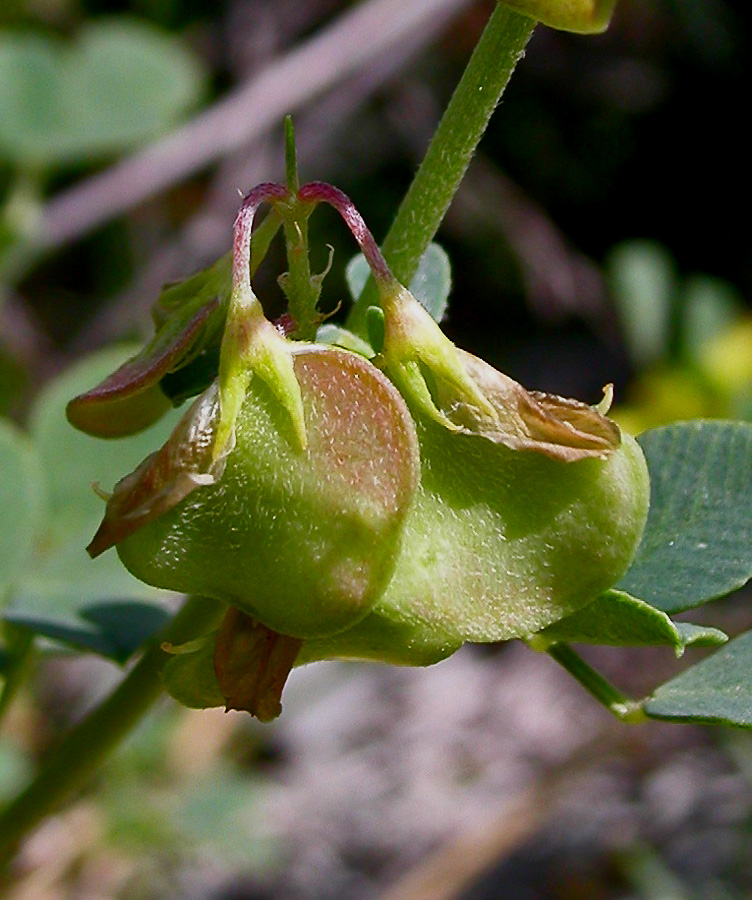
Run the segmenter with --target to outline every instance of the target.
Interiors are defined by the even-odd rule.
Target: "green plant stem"
[[[292,118],[289,114],[284,120],[285,138],[286,183],[289,192],[292,196],[296,194],[300,186],[297,161],[296,140],[294,127]]]
[[[300,187],[294,129],[292,118],[288,115],[285,120],[285,141],[286,183],[290,198],[275,207],[283,218],[288,266],[288,272],[280,278],[280,283],[288,300],[289,311],[296,325],[290,333],[295,339],[311,341],[315,340],[317,327],[320,320],[317,310],[322,278],[311,276],[308,242],[308,219],[315,206],[299,202],[297,195]]]
[[[21,686],[26,680],[34,658],[34,635],[30,630],[12,626],[6,622],[4,627],[9,658],[8,669],[0,697],[0,726],[3,721],[7,711]]]
[[[647,720],[641,703],[627,696],[586,663],[568,644],[562,642],[553,644],[546,648],[546,652],[564,668],[597,700],[620,720],[633,723]]]
[[[316,330],[319,319],[317,307],[321,289],[321,279],[311,275],[308,242],[308,219],[314,208],[293,198],[288,204],[279,204],[278,209],[283,220],[288,266],[288,271],[280,279],[280,283],[287,298],[289,311],[295,323],[295,330],[291,333],[296,339],[311,341],[315,340]]]
[[[399,209],[382,247],[385,258],[398,280],[404,284],[409,284],[417,268],[418,262],[433,238],[457,190],[480,140],[535,26],[535,21],[499,3],[495,7],[429,146],[424,159]],[[365,319],[367,307],[378,303],[375,287],[370,278],[361,296],[350,311],[346,327],[362,336],[366,333]]]
[[[168,657],[161,647],[162,641],[178,644],[204,633],[217,625],[225,609],[223,605],[202,597],[192,597],[187,600],[160,637],[148,646],[141,658],[112,694],[75,726],[57,747],[53,748],[46,764],[36,777],[0,815],[0,863],[7,863],[22,839],[85,783],[108,755],[131,730],[162,692],[160,672]]]

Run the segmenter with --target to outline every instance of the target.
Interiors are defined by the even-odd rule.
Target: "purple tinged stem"
[[[284,185],[271,182],[265,182],[256,186],[244,197],[236,217],[233,230],[233,266],[232,275],[233,291],[246,290],[250,284],[251,231],[255,214],[262,203],[286,199],[289,195],[288,188]]]
[[[341,216],[353,235],[370,267],[375,281],[384,285],[392,285],[395,279],[371,232],[350,198],[339,189],[325,182],[312,182],[301,187],[298,192],[298,198],[303,201],[324,202],[332,206]]]

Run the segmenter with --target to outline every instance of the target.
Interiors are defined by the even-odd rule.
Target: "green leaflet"
[[[644,705],[645,712],[651,717],[670,720],[700,722],[752,727],[752,633],[748,632],[733,640],[711,656],[656,689]]]
[[[651,502],[647,525],[635,559],[617,587],[668,613],[674,613],[698,606],[741,587],[752,577],[752,449],[752,423],[699,420],[653,429],[637,438],[647,458],[651,481]]]
[[[673,648],[677,656],[681,655],[687,646],[711,646],[724,643],[728,638],[720,630],[684,623],[674,623],[666,614],[647,603],[618,590],[609,590],[591,604],[549,626],[534,636],[529,642],[533,649],[543,649],[552,643],[564,641],[620,646],[667,645]]]
[[[410,283],[410,291],[437,323],[442,321],[446,313],[451,286],[451,265],[445,250],[439,244],[431,243],[421,257],[415,274]],[[358,254],[349,261],[346,270],[346,278],[348,287],[353,300],[357,300],[364,288],[370,274],[368,263],[362,254]]]
[[[91,562],[85,551],[102,515],[103,501],[92,491],[92,482],[111,489],[113,474],[133,466],[169,433],[177,416],[169,413],[156,427],[134,437],[117,441],[98,441],[72,429],[65,419],[66,400],[120,365],[134,347],[109,348],[87,358],[62,375],[41,393],[32,413],[29,439],[13,430],[13,443],[33,460],[34,480],[24,479],[20,469],[7,483],[15,491],[27,480],[25,505],[18,515],[18,529],[3,529],[0,545],[12,539],[15,557],[25,562],[16,569],[4,612],[6,620],[63,643],[89,649],[120,661],[128,658],[139,645],[164,622],[167,614],[159,594],[127,573],[114,555]],[[21,542],[27,549],[20,553]]]

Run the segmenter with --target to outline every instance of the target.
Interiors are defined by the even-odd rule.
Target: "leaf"
[[[448,299],[451,288],[451,266],[448,256],[442,247],[435,243],[431,243],[421,257],[415,274],[410,284],[410,290],[437,323],[441,322],[445,316],[448,304]]]
[[[110,18],[92,22],[82,27],[75,42],[67,44],[37,35],[6,32],[0,39],[0,156],[25,167],[33,165],[42,167],[109,155],[156,136],[174,123],[199,98],[203,77],[197,59],[173,37],[137,20]]]
[[[637,438],[647,458],[651,481],[651,507],[642,541],[630,568],[617,587],[669,613],[685,610],[722,596],[744,585],[752,575],[752,424],[715,421],[696,421],[653,429]]]
[[[32,776],[32,765],[28,753],[23,750],[21,746],[17,746],[14,741],[4,739],[0,747],[0,803],[10,802],[17,793],[19,785],[28,783]]]
[[[128,471],[168,435],[178,415],[172,412],[150,431],[119,441],[96,440],[77,432],[65,421],[65,400],[116,367],[132,352],[133,347],[112,348],[91,356],[58,378],[42,393],[32,415],[32,435],[40,461],[41,477],[48,499],[47,515],[38,519],[33,553],[20,573],[10,597],[4,618],[40,633],[122,660],[164,618],[163,595],[132,577],[113,554],[92,562],[84,550],[97,528],[104,506],[90,486],[96,481],[109,487],[121,474]],[[139,616],[144,624],[140,632]]]
[[[10,335],[6,334],[4,338],[0,335],[0,416],[6,416],[15,408],[22,406],[24,389],[28,386],[28,374],[25,367],[9,348],[9,341]],[[3,280],[3,257],[4,253],[2,232],[3,225],[0,221],[0,280]],[[2,307],[4,298],[0,294],[0,310]]]
[[[685,622],[673,622],[685,647],[715,647],[723,644],[728,641],[728,636],[720,630],[709,626],[702,626]]]
[[[42,517],[44,501],[43,482],[38,458],[33,446],[26,436],[8,421],[0,420],[0,508],[3,518],[3,523],[0,529],[0,601],[16,580],[26,569],[33,549],[35,537]]]
[[[409,287],[411,292],[437,323],[442,321],[446,313],[451,285],[451,268],[448,256],[442,247],[435,243],[431,243],[420,259],[418,267]],[[352,298],[357,299],[361,294],[370,274],[370,269],[363,255],[358,253],[347,265],[345,275]]]
[[[739,636],[708,658],[686,670],[675,678],[660,686],[644,704],[646,714],[654,718],[692,722],[717,723],[752,728],[752,631]]]
[[[341,347],[350,350],[370,359],[375,355],[374,350],[367,342],[345,328],[332,323],[325,323],[318,328],[316,336],[317,342]]]
[[[696,275],[687,279],[682,295],[683,323],[683,341],[688,353],[692,359],[702,363],[705,348],[716,343],[735,326],[743,310],[743,302],[731,285],[718,278],[705,275]]]
[[[563,641],[619,646],[634,646],[667,645],[673,648],[677,656],[681,656],[686,646],[693,645],[711,646],[724,643],[728,637],[717,629],[672,622],[667,615],[654,607],[621,591],[609,590],[592,603],[569,616],[547,627],[533,637],[531,644],[536,650],[541,639],[547,644]]]
[[[251,869],[257,873],[266,869],[273,871],[283,864],[283,852],[276,839],[264,825],[264,804],[267,798],[265,783],[261,777],[256,778],[243,768],[238,769],[214,765],[211,771],[191,780],[185,792],[177,796],[172,821],[179,829],[179,848],[198,847],[216,864],[236,866],[244,871]],[[186,746],[183,751],[190,753],[192,748]],[[158,810],[164,816],[163,803]]]
[[[10,623],[27,628],[36,633],[58,642],[94,652],[120,663],[125,663],[142,644],[164,627],[170,617],[169,611],[164,607],[141,601],[107,599],[101,602],[81,603],[79,595],[69,596],[67,604],[58,598],[40,598],[36,608],[30,598],[21,596],[17,608],[11,606],[3,617]]]
[[[94,439],[77,431],[65,419],[66,402],[91,384],[101,380],[133,354],[134,346],[109,347],[88,357],[59,377],[41,394],[32,414],[31,431],[38,448],[49,489],[52,537],[54,542],[70,543],[69,536],[90,529],[89,539],[95,531],[104,508],[101,500],[91,488],[96,483],[108,490],[125,473],[131,470],[165,440],[180,417],[178,411],[172,411],[151,429],[121,440]]]
[[[96,386],[76,396],[67,403],[66,412],[69,421],[78,429],[94,436],[108,438],[135,434],[157,421],[171,406],[170,399],[177,405],[192,388],[197,379],[206,378],[208,373],[196,371],[202,368],[204,350],[214,360],[213,350],[218,348],[225,320],[230,289],[231,257],[227,254],[210,267],[177,284],[165,288],[154,305],[155,335],[146,346],[110,373]],[[163,382],[171,374],[173,378],[169,383],[170,398],[165,392]],[[215,367],[208,378],[209,384],[216,374]],[[176,382],[173,376],[182,370],[183,374]]]

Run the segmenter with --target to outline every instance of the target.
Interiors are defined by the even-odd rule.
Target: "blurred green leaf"
[[[618,590],[610,590],[589,605],[544,629],[536,635],[550,643],[562,641],[622,646],[670,645],[679,657],[688,645],[711,646],[725,643],[727,636],[717,629],[691,625],[687,623],[675,624],[665,613],[646,603]]]
[[[451,290],[451,266],[448,256],[442,247],[435,243],[431,243],[426,250],[420,260],[415,274],[410,284],[410,289],[413,294],[430,314],[435,321],[440,323],[446,314],[449,294]]]
[[[84,24],[75,42],[69,45],[35,34],[7,31],[0,39],[0,155],[22,168],[40,168],[114,153],[163,133],[199,98],[203,77],[198,60],[174,38],[143,22],[111,17]]]
[[[673,261],[669,253],[659,244],[647,241],[637,240],[618,245],[610,253],[606,263],[608,279],[621,318],[624,336],[632,358],[636,364],[641,366],[655,361],[665,355],[670,337],[670,322],[672,299],[675,290],[676,274]]]
[[[744,585],[752,575],[752,424],[715,421],[694,421],[650,430],[637,438],[647,458],[651,481],[651,504],[647,525],[635,559],[618,587],[668,613],[675,613],[724,595]]]
[[[421,258],[417,270],[410,284],[410,290],[436,322],[441,322],[445,315],[448,304],[448,298],[451,288],[451,268],[448,256],[440,245],[431,243]],[[358,254],[350,260],[346,268],[346,279],[352,298],[356,299],[360,296],[370,274],[368,264],[362,254]]]
[[[43,594],[22,592],[14,598],[14,603],[5,613],[4,618],[10,623],[27,628],[36,634],[79,649],[92,651],[120,663],[126,662],[141,645],[165,625],[170,616],[166,608],[144,601],[108,599],[101,602],[82,602],[81,596],[73,591],[62,597],[59,590]]]
[[[0,420],[0,507],[4,523],[0,529],[0,600],[28,567],[35,539],[42,517],[44,502],[44,491],[39,459],[29,439],[8,421]]]
[[[215,768],[209,775],[193,782],[190,790],[180,797],[178,807],[175,811],[175,821],[179,822],[180,833],[183,840],[195,845],[204,846],[211,852],[212,857],[235,862],[246,869],[263,870],[280,861],[281,849],[270,830],[265,827],[264,804],[267,794],[263,781],[238,772],[228,766]]]
[[[84,547],[96,529],[104,511],[103,501],[92,489],[92,485],[98,484],[109,491],[116,481],[134,469],[146,456],[160,447],[166,440],[181,415],[173,410],[152,427],[133,436],[118,440],[94,439],[73,428],[66,419],[65,412],[67,401],[101,381],[140,348],[132,345],[109,348],[87,357],[52,382],[39,397],[31,416],[31,434],[39,452],[48,485],[51,509],[49,544],[70,546],[72,533],[90,532]]]
[[[690,358],[694,360],[698,359],[702,348],[731,328],[740,315],[743,308],[741,299],[735,290],[726,282],[721,279],[703,275],[696,275],[687,279],[682,292],[682,324],[684,345]]]
[[[40,397],[31,417],[31,436],[38,454],[49,503],[45,521],[37,521],[35,549],[12,590],[4,618],[41,634],[121,660],[128,657],[139,644],[165,622],[164,596],[131,576],[112,552],[92,561],[84,550],[97,528],[105,506],[91,488],[93,482],[110,487],[165,441],[180,414],[173,410],[154,427],[134,437],[117,441],[94,439],[76,431],[65,419],[65,402],[118,367],[135,349],[130,347],[109,348],[86,359],[51,383]]]
[[[347,285],[353,300],[357,300],[364,288],[370,274],[370,269],[366,260],[363,254],[356,254],[348,263],[346,267],[345,274]]]
[[[752,632],[747,632],[729,643],[711,656],[688,669],[675,678],[660,686],[646,702],[644,708],[648,715],[655,718],[723,724],[752,727]]]
[[[6,351],[5,347],[0,339],[0,416],[6,415],[19,404],[23,389],[27,381],[27,373],[21,364],[10,354]],[[2,252],[0,248],[0,267],[2,264]],[[0,289],[0,307],[2,304],[2,293]]]

